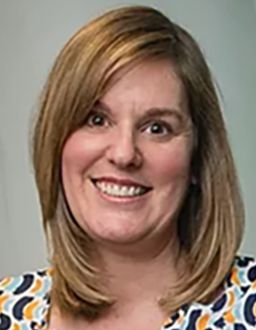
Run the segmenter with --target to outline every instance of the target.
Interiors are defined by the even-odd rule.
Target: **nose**
[[[116,135],[111,137],[111,140],[106,154],[107,154],[108,161],[116,166],[121,169],[132,168],[139,168],[142,164],[142,155],[139,149],[137,141],[135,135],[131,131],[127,131],[121,130]]]

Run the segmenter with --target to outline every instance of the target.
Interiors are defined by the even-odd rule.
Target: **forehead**
[[[186,101],[184,89],[182,83],[170,61],[164,60],[160,60],[156,61],[150,61],[144,62],[124,72],[120,72],[117,80],[101,99],[102,102],[112,109],[128,109],[141,110],[151,108],[174,108],[180,111],[186,111]]]

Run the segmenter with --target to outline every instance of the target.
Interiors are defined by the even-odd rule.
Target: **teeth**
[[[137,188],[133,187],[129,187],[131,188],[128,190],[128,195],[130,196],[134,196],[135,194],[135,189]]]
[[[109,195],[116,196],[128,197],[132,197],[144,194],[146,190],[142,187],[137,187],[131,186],[133,187],[124,186],[120,186],[116,184],[109,184],[102,182],[96,182],[96,187],[104,193],[105,193]]]
[[[141,188],[135,188],[135,192],[133,192],[137,195],[141,193],[140,192]]]
[[[126,196],[128,193],[128,187],[123,186],[120,191],[120,195],[122,196]]]

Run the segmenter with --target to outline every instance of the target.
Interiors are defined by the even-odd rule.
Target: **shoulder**
[[[49,269],[41,270],[35,272],[25,273],[19,276],[14,277],[10,277],[0,280],[0,329],[34,329],[36,325],[43,322],[49,307],[49,293],[52,285],[51,270],[49,267]]]
[[[223,329],[233,330],[234,329],[255,329],[256,327],[256,259],[248,256],[237,256],[234,260],[231,270],[226,279],[225,288],[224,292],[221,298],[216,301],[211,307],[212,316],[215,321],[215,326],[219,326]]]
[[[209,304],[204,304],[196,302],[183,306],[171,321],[170,326],[165,329],[186,329],[203,330],[210,329],[237,330],[256,329],[256,260],[253,258],[245,256],[237,256],[234,260],[231,268],[224,281],[224,289],[221,295],[216,300]]]
[[[256,259],[252,257],[244,256],[237,256],[235,259],[231,269],[230,273],[227,278],[227,287],[236,287],[242,289],[244,293],[249,290],[253,290],[252,291],[256,290]]]
[[[244,256],[237,256],[234,260],[231,270],[227,277],[225,285],[225,291],[221,298],[212,305],[213,320],[215,320],[215,324],[223,329],[231,330],[238,329],[256,329],[256,262],[255,258]]]

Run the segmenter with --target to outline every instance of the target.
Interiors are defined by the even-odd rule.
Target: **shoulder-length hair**
[[[38,188],[44,224],[51,250],[51,261],[53,268],[53,278],[52,299],[63,312],[82,315],[88,319],[95,319],[105,307],[111,305],[113,301],[111,293],[107,294],[105,280],[95,262],[97,256],[93,247],[93,242],[74,220],[66,202],[62,187],[61,172],[61,159],[63,146],[70,135],[82,126],[89,112],[119,74],[144,61],[169,59],[183,84],[188,102],[188,106],[197,141],[193,152],[192,169],[196,183],[191,185],[177,220],[177,228],[180,247],[187,260],[187,270],[180,278],[175,291],[165,297],[161,302],[164,310],[170,314],[184,304],[192,302],[207,302],[221,285],[229,271],[242,239],[244,218],[243,207],[239,191],[234,163],[216,91],[211,74],[199,46],[189,33],[152,7],[133,6],[113,10],[92,21],[80,29],[68,42],[57,58],[41,95],[39,112],[34,129],[32,149],[36,183]]]

